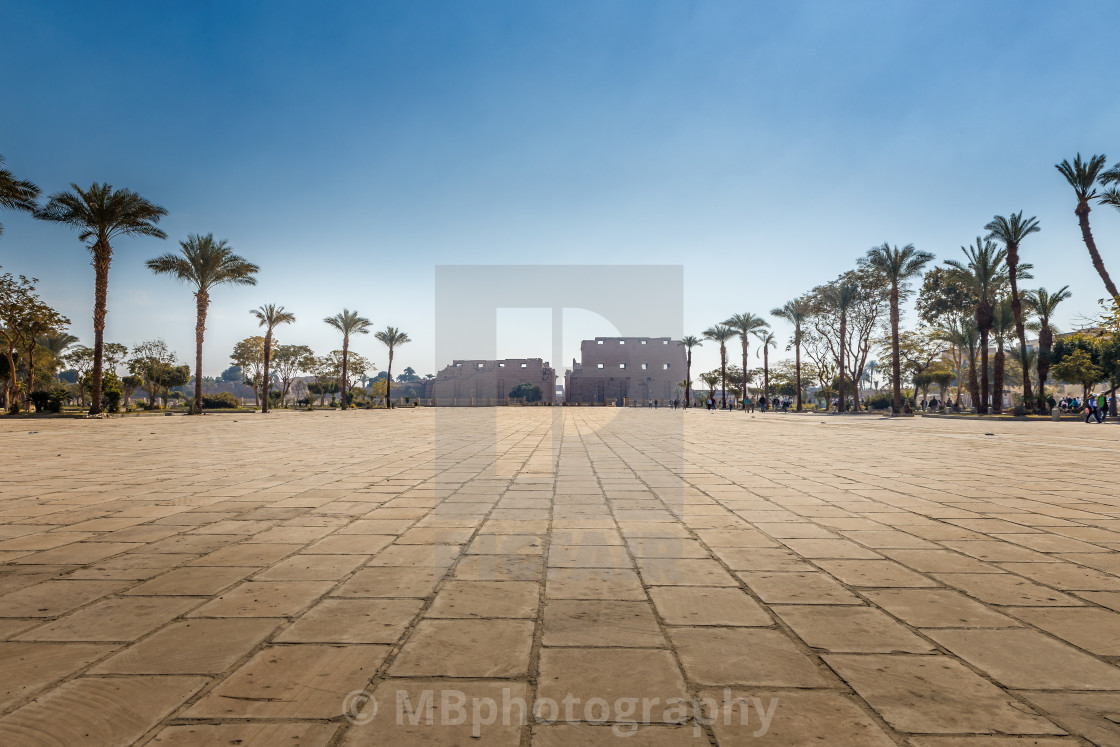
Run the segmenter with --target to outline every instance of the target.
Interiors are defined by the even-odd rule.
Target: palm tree
[[[292,323],[296,320],[294,314],[285,310],[283,306],[278,306],[274,304],[267,304],[249,312],[259,320],[259,326],[266,327],[266,334],[264,340],[263,387],[264,397],[262,407],[262,414],[268,414],[270,404],[269,395],[270,385],[270,376],[269,367],[271,356],[274,329],[281,324]]]
[[[383,330],[375,333],[376,338],[388,347],[389,357],[387,372],[385,402],[386,400],[386,407],[391,409],[391,390],[392,378],[391,371],[395,348],[412,341],[408,334],[392,326],[388,326]]]
[[[764,363],[763,369],[764,379],[763,391],[768,405],[770,404],[768,354],[768,349],[772,346],[776,347],[775,336],[773,332],[768,329],[755,330],[755,336],[760,340],[762,348],[762,355]]]
[[[351,334],[368,334],[371,324],[370,320],[359,316],[357,311],[351,311],[344,308],[342,312],[334,316],[325,318],[324,322],[341,332],[343,336],[342,356],[339,387],[341,392],[341,400],[340,411],[345,411],[348,406],[348,370],[349,342]]]
[[[953,278],[970,289],[976,298],[975,319],[980,338],[980,399],[976,404],[978,413],[985,414],[989,411],[988,342],[993,323],[994,306],[998,294],[1008,283],[1009,277],[1006,262],[1006,249],[1000,248],[990,240],[982,240],[977,236],[976,244],[961,248],[967,259],[967,263],[948,259],[945,264],[949,267]],[[1020,265],[1020,273],[1028,266]]]
[[[976,351],[979,335],[975,318],[966,315],[956,319],[948,319],[935,328],[934,333],[936,338],[949,344],[956,350],[957,396],[956,407],[960,407],[961,380],[967,356],[970,395],[975,404],[979,399],[979,385],[976,372]]]
[[[898,414],[902,408],[901,385],[901,361],[899,341],[900,311],[900,297],[908,292],[908,281],[919,273],[935,257],[930,253],[917,250],[913,244],[907,244],[901,250],[896,246],[892,248],[887,242],[872,248],[862,262],[872,269],[890,284],[889,304],[890,310],[892,367],[893,411]]]
[[[1050,293],[1044,288],[1026,292],[1024,296],[1028,306],[1038,317],[1039,331],[1037,362],[1037,367],[1040,402],[1045,394],[1045,387],[1050,367],[1050,357],[1053,341],[1054,330],[1050,321],[1058,305],[1072,295],[1067,286],[1063,287],[1054,293]],[[1024,380],[1029,379],[1029,375],[1024,370]]]
[[[91,403],[89,414],[96,415],[102,413],[101,405],[105,320],[107,312],[108,275],[112,257],[112,242],[119,236],[147,236],[163,239],[167,235],[155,225],[168,211],[127,189],[115,189],[108,183],[93,183],[87,191],[72,183],[70,191],[53,194],[47,205],[34,213],[37,218],[66,224],[79,230],[79,241],[87,242],[86,247],[92,254],[95,273],[95,299],[93,316],[94,338],[94,360],[91,375]]]
[[[811,313],[812,309],[812,303],[808,298],[802,297],[787,302],[784,306],[770,310],[771,315],[784,319],[794,325],[793,343],[795,348],[796,403],[796,411],[802,411],[801,355],[802,326]]]
[[[984,228],[990,232],[987,238],[995,238],[1005,245],[1011,293],[1011,306],[1014,318],[1015,328],[1020,347],[1026,349],[1026,339],[1021,297],[1018,290],[1019,256],[1019,245],[1026,236],[1040,231],[1038,221],[1034,216],[1024,221],[1021,210],[1018,214],[1012,213],[1008,217],[996,216]],[[1024,403],[1032,402],[1032,396],[1029,376],[1024,376]]]
[[[203,345],[207,312],[210,302],[210,291],[213,287],[224,284],[241,285],[256,285],[255,274],[259,271],[259,267],[236,254],[225,240],[215,241],[213,234],[201,235],[189,234],[187,240],[180,242],[180,254],[169,253],[148,261],[147,266],[154,274],[166,274],[193,286],[196,300],[196,320],[195,397],[191,412],[196,415],[202,413],[202,373]]]
[[[66,350],[73,344],[78,342],[79,338],[73,335],[62,332],[57,332],[44,335],[39,337],[37,342],[40,346],[49,352],[54,362],[52,366],[56,376]]]
[[[1078,218],[1084,242],[1089,252],[1093,264],[1111,297],[1120,304],[1120,295],[1105,268],[1091,232],[1089,221],[1090,200],[1097,198],[1096,183],[1106,163],[1106,157],[1102,154],[1093,156],[1087,161],[1082,161],[1079,152],[1072,165],[1066,160],[1055,166],[1074,189],[1078,202],[1075,212]],[[1110,181],[1116,168],[1106,172]]]
[[[1007,342],[1016,332],[1015,318],[1011,296],[1006,296],[998,300],[993,310],[993,323],[992,330],[996,343],[996,350],[993,366],[993,409],[996,414],[1000,414],[1002,409],[1003,395],[1006,367],[1005,347]]]
[[[840,317],[838,351],[839,387],[838,412],[845,412],[845,368],[844,355],[846,343],[848,310],[857,298],[858,288],[854,283],[845,282],[838,285],[830,285],[826,290],[826,300],[838,309]]]
[[[30,181],[16,179],[10,171],[3,167],[5,159],[0,155],[0,207],[33,213],[38,209],[37,200],[40,194],[40,189]],[[3,225],[0,223],[0,234],[3,234]]]
[[[1120,190],[1116,187],[1112,187],[1102,192],[1099,200],[1101,204],[1113,206],[1120,211]],[[1110,185],[1120,183],[1120,163],[1117,163],[1110,169],[1101,173],[1099,179],[1102,185]]]
[[[702,340],[696,336],[690,335],[685,335],[677,344],[686,348],[686,377],[684,381],[685,387],[685,407],[691,407],[691,383],[692,379],[691,375],[692,355],[692,351],[694,347],[702,346]]]
[[[768,326],[764,319],[748,312],[734,315],[722,323],[731,328],[740,336],[742,344],[742,386],[743,398],[746,394],[748,381],[749,337],[758,331]]]
[[[722,392],[721,403],[721,407],[726,406],[726,394],[727,390],[726,383],[727,355],[726,343],[731,337],[735,336],[736,332],[728,326],[722,324],[718,324],[702,332],[705,338],[719,342],[720,346]]]

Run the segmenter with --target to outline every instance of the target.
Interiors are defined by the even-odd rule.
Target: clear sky
[[[224,369],[234,341],[257,332],[247,310],[267,301],[284,304],[299,318],[278,337],[326,352],[339,345],[322,318],[346,306],[413,336],[396,360],[425,374],[448,361],[433,361],[433,277],[436,264],[644,263],[685,265],[685,327],[695,333],[735,312],[764,312],[847,269],[874,243],[914,244],[944,259],[975,238],[992,214],[1021,210],[1039,217],[1043,230],[1021,248],[1041,285],[1074,289],[1058,323],[1093,312],[1104,291],[1079,238],[1072,194],[1052,165],[1078,151],[1120,157],[1120,81],[1115,62],[1118,3],[998,2],[667,2],[626,0],[316,3],[25,3],[0,1],[0,54],[4,71],[0,147],[12,171],[50,191],[98,180],[133,189],[168,208],[168,240],[120,240],[112,266],[107,339],[130,344],[162,335],[187,361],[193,348],[193,300],[188,290],[146,271],[143,260],[174,249],[187,234],[212,232],[262,267],[259,287],[216,290],[206,349],[208,375]],[[38,276],[43,296],[72,318],[74,333],[90,344],[93,271],[73,231],[5,211],[0,261],[5,271]],[[498,353],[552,357],[546,316],[524,315],[539,336],[505,332]],[[1120,273],[1120,213],[1098,209],[1091,216],[1106,263]],[[382,347],[370,336],[356,347],[384,368]],[[701,369],[718,362],[711,345],[697,354]],[[610,334],[610,326],[587,321],[586,334]]]

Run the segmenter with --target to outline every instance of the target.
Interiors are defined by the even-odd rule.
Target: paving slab
[[[0,475],[0,737],[3,744],[211,744],[536,746],[810,744],[934,747],[1041,747],[1118,741],[1120,702],[1120,516],[1108,454],[1116,453],[1120,430],[1051,423],[541,407],[331,412],[37,420],[32,438],[24,421],[0,420],[0,443],[24,469]],[[725,697],[747,699],[748,722],[691,719],[703,699],[721,703]],[[471,708],[523,698],[525,709],[472,735]],[[397,719],[398,693],[416,703],[432,692],[432,724]]]

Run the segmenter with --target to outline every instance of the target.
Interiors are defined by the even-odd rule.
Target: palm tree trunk
[[[9,368],[9,373],[6,381],[5,394],[5,404],[7,410],[12,410],[14,399],[15,411],[18,411],[19,407],[18,395],[19,391],[17,371],[14,356],[15,348],[11,343],[7,348],[5,352]],[[80,375],[78,380],[81,381]]]
[[[744,402],[747,396],[749,349],[747,336],[748,332],[744,329],[742,336],[742,398]]]
[[[838,398],[838,412],[844,412],[845,383],[844,357],[846,330],[846,318],[842,313],[841,317],[839,334],[838,357],[839,381],[838,389],[839,393]]]
[[[895,414],[901,413],[902,408],[901,385],[901,370],[899,332],[900,319],[899,306],[899,292],[897,284],[892,284],[889,301],[890,307],[891,341],[892,348],[893,410]]]
[[[208,292],[200,290],[196,295],[196,326],[195,385],[195,400],[192,409],[194,414],[202,414],[202,377],[203,347],[206,317],[209,303]]]
[[[802,387],[801,370],[800,347],[800,327],[795,330],[795,374],[797,391],[796,394],[796,411],[802,411]]]
[[[1037,367],[1040,401],[1044,396],[1046,383],[1050,367],[1050,356],[1052,345],[1052,334],[1048,318],[1042,318],[1039,335],[1039,341],[1037,361]],[[1023,378],[1029,378],[1026,371]]]
[[[685,407],[689,407],[691,399],[690,395],[691,393],[690,387],[691,381],[691,371],[692,357],[691,348],[687,350],[686,367]]]
[[[980,356],[981,360],[980,367],[980,392],[981,398],[977,406],[978,413],[987,414],[989,410],[990,394],[990,385],[988,368],[989,358],[989,354],[988,343],[989,333],[987,329],[981,327],[980,334],[981,347]]]
[[[1090,209],[1087,203],[1080,203],[1075,211],[1078,217],[1083,239],[1089,252],[1093,264],[1113,299],[1120,303],[1120,294],[1117,290],[1104,266],[1091,232],[1088,217]]]
[[[345,411],[348,406],[347,402],[348,386],[348,373],[347,369],[348,359],[348,334],[345,334],[343,342],[342,355],[341,379],[339,385],[341,399],[340,406],[340,411]]]
[[[993,397],[993,412],[1001,415],[1002,409],[1003,391],[1005,374],[1005,355],[1002,343],[1000,343],[996,353],[993,366],[994,370]]]
[[[977,372],[976,357],[976,351],[972,349],[969,353],[969,392],[973,401],[973,405],[979,413],[980,393],[980,386]]]
[[[768,350],[769,344],[764,342],[764,395],[767,399],[767,403],[770,404],[769,376],[768,375]]]
[[[108,275],[111,258],[111,248],[100,240],[93,248],[95,273],[95,301],[93,317],[94,335],[94,358],[91,379],[91,405],[89,411],[89,415],[97,415],[102,413],[101,401],[102,393],[104,338],[105,319],[107,312],[107,295]]]
[[[726,407],[726,366],[727,360],[726,347],[722,342],[720,351],[721,357],[721,407]]]
[[[264,342],[264,349],[263,396],[262,413],[266,415],[269,411],[270,379],[270,362],[272,339],[272,331],[271,327],[267,330]]]
[[[393,357],[393,350],[391,346],[389,349],[389,360],[387,369],[386,388],[386,405],[387,409],[391,409],[391,387],[392,379],[391,372]]]
[[[1016,327],[1016,334],[1022,351],[1026,351],[1025,327],[1023,317],[1021,301],[1017,285],[1017,277],[1019,260],[1017,243],[1008,243],[1007,248],[1007,256],[1006,260],[1009,272],[1012,303],[1012,309]],[[1028,372],[1024,371],[1023,383],[1024,395],[1024,407],[1031,407],[1032,395]],[[1042,394],[1040,390],[1039,394],[1040,400]]]
[[[28,340],[27,357],[28,374],[27,375],[27,392],[29,398],[34,391],[34,349],[38,345],[33,335],[30,335]]]

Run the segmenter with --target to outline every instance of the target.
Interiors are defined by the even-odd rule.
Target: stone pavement
[[[0,420],[6,471],[0,477],[0,745],[532,745],[831,745],[941,747],[1120,745],[1120,491],[1115,487],[1119,428],[1070,424],[568,408],[499,409],[120,418],[115,421]]]

